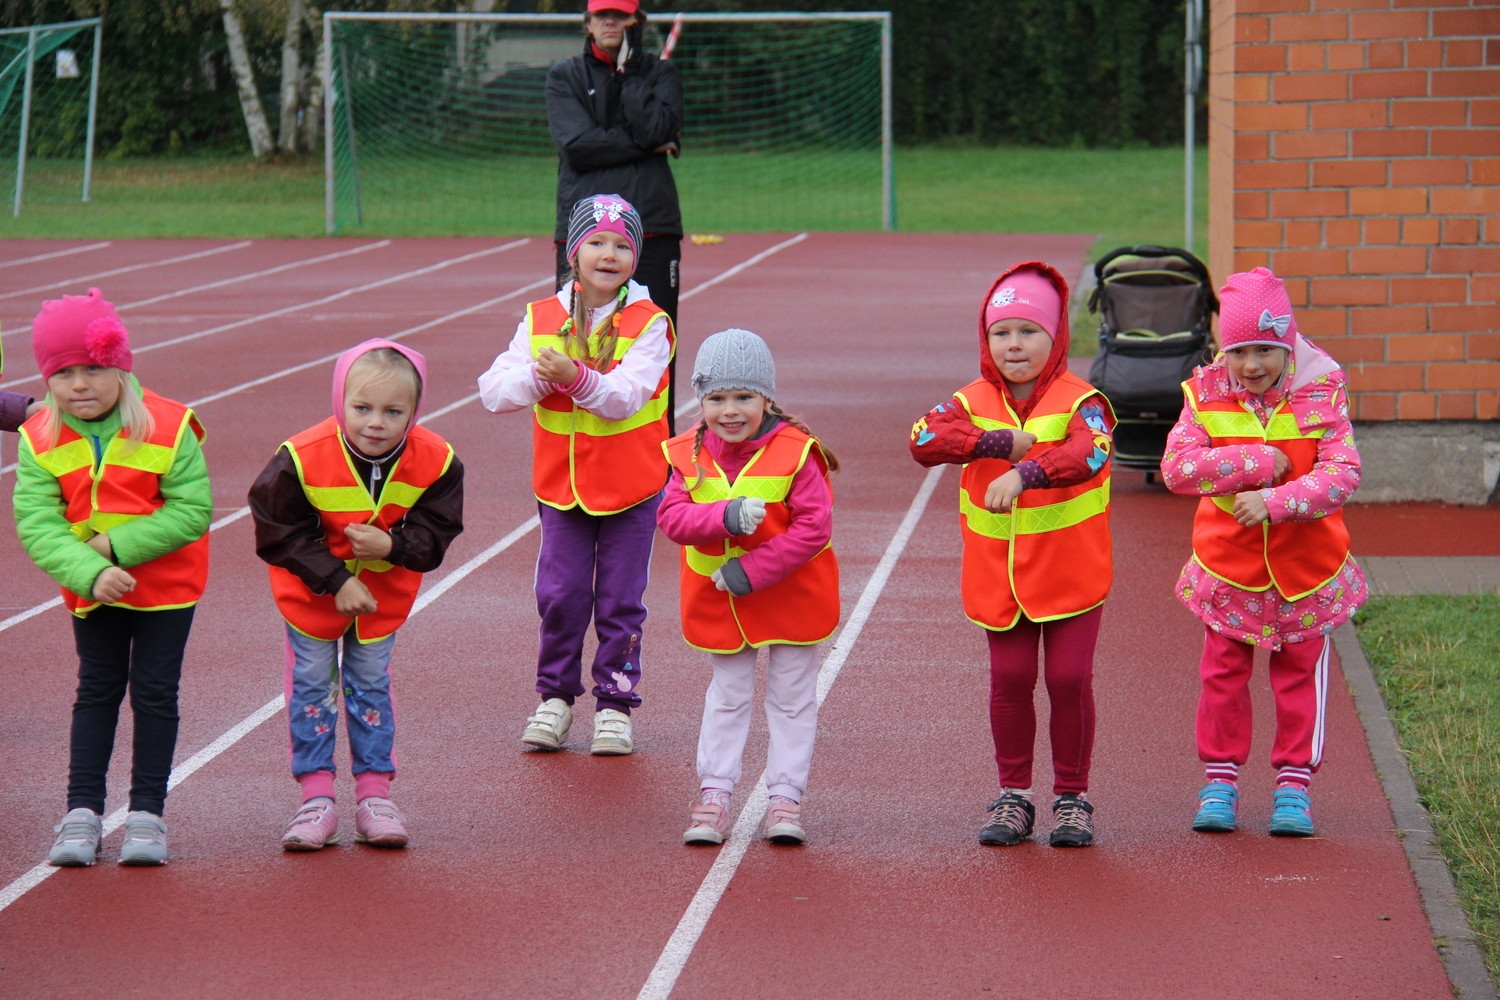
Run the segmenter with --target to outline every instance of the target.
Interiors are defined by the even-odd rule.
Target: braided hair
[[[608,371],[612,364],[619,336],[622,314],[628,294],[628,281],[620,287],[608,332],[602,337],[597,354],[591,354],[588,345],[589,336],[592,331],[592,310],[583,302],[580,283],[576,280],[578,262],[575,254],[569,279],[571,304],[570,316],[558,332],[564,343],[564,353],[571,358],[579,360],[601,372]]]

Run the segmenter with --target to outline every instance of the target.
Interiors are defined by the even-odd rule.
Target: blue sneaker
[[[1273,811],[1269,826],[1269,832],[1274,836],[1289,836],[1302,837],[1314,835],[1314,825],[1310,813],[1310,798],[1307,792],[1293,786],[1282,786],[1275,789]]]
[[[1238,791],[1236,787],[1221,781],[1210,781],[1199,790],[1200,806],[1192,822],[1192,830],[1202,832],[1233,832],[1237,826]]]

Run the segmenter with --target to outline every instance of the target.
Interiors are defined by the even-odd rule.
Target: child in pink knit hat
[[[22,424],[14,503],[18,535],[29,556],[60,585],[64,602],[73,615],[73,637],[79,658],[78,687],[72,715],[67,812],[58,826],[48,862],[59,867],[94,865],[99,851],[107,774],[121,701],[129,689],[135,731],[129,813],[119,861],[128,865],[162,865],[167,859],[166,827],[162,817],[178,728],[178,689],[185,647],[197,602],[206,586],[212,493],[200,444],[206,434],[190,408],[141,387],[134,375],[128,332],[111,304],[96,287],[83,296],[67,296],[45,303],[32,328],[33,349],[48,390],[44,409]]]
[[[1199,755],[1207,771],[1192,829],[1205,832],[1232,832],[1237,826],[1239,768],[1247,762],[1251,741],[1249,682],[1255,646],[1271,649],[1269,672],[1278,724],[1271,760],[1278,773],[1270,830],[1276,836],[1309,836],[1314,832],[1308,787],[1322,761],[1331,633],[1362,604],[1367,594],[1363,575],[1352,557],[1341,511],[1360,481],[1360,460],[1354,445],[1343,372],[1331,358],[1299,333],[1292,305],[1281,280],[1265,267],[1230,275],[1220,292],[1220,355],[1183,384],[1186,405],[1170,435],[1161,466],[1164,482],[1173,492],[1201,497],[1193,528],[1193,552],[1177,583],[1178,599],[1206,625],[1196,730]]]
[[[979,327],[981,376],[918,421],[911,432],[911,453],[922,465],[959,464],[963,551],[961,589],[966,616],[985,629],[990,658],[990,717],[1001,790],[978,837],[983,844],[1011,847],[1031,837],[1036,822],[1032,778],[1036,717],[1034,703],[1039,647],[1044,647],[1054,773],[1052,847],[1085,847],[1094,843],[1093,806],[1087,799],[1095,721],[1092,681],[1093,659],[1104,601],[1113,580],[1108,512],[1113,411],[1094,387],[1068,370],[1068,284],[1053,267],[1036,261],[1013,265],[992,284],[980,308]]]

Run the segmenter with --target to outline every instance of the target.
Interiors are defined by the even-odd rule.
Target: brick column
[[[1302,329],[1335,357],[1348,371],[1355,419],[1363,423],[1489,421],[1500,415],[1500,8],[1489,0],[1212,0],[1210,23],[1210,264],[1215,277],[1264,264],[1285,279]],[[1481,453],[1483,440],[1499,440],[1492,425],[1467,428]]]

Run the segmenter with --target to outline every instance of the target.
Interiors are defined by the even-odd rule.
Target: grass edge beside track
[[[1492,981],[1500,974],[1500,801],[1500,679],[1493,666],[1500,661],[1500,594],[1453,596],[1428,595],[1375,598],[1354,618],[1361,646],[1369,663],[1417,790],[1418,804],[1426,809],[1466,917]]]

